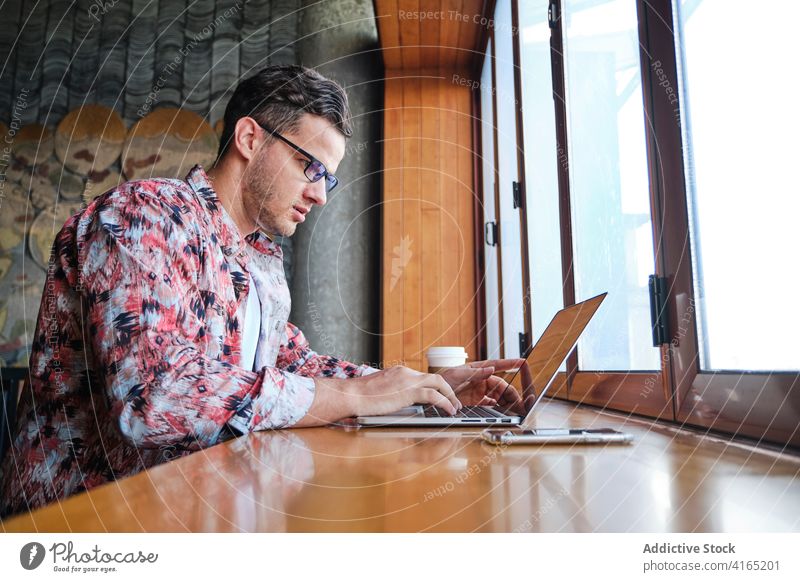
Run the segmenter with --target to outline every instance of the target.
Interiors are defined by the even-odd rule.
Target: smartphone
[[[487,442],[495,445],[540,444],[587,444],[610,443],[630,443],[633,439],[632,435],[608,428],[600,429],[588,429],[584,428],[570,429],[555,429],[551,428],[531,429],[518,429],[486,429],[481,432],[481,437]]]

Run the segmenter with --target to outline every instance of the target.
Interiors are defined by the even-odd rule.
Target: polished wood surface
[[[641,532],[800,531],[800,459],[561,402],[547,399],[535,416],[538,427],[614,427],[634,434],[632,446],[531,446],[495,447],[477,440],[478,429],[349,429],[338,427],[263,432],[247,435],[39,510],[12,518],[0,524],[5,532],[108,531],[158,532],[209,531],[356,531]]]
[[[475,141],[473,134],[473,88],[476,65],[482,61],[481,50],[492,24],[484,17],[489,5],[483,0],[451,0],[430,4],[419,0],[376,0],[374,4],[382,55],[386,69],[383,153],[381,358],[383,367],[400,363],[419,370],[427,370],[426,351],[428,347],[450,345],[464,346],[471,360],[478,359],[480,328],[478,321],[480,272],[476,271],[476,215],[474,171]]]
[[[434,66],[465,70],[475,59],[475,51],[479,48],[488,22],[482,19],[484,6],[483,0],[446,0],[434,3],[423,0],[375,0],[375,11],[384,63],[387,69],[411,69],[427,66]]]
[[[382,227],[382,293],[381,356],[383,367],[399,363],[421,370],[428,369],[425,354],[427,347],[449,345],[464,346],[471,360],[477,359],[477,318],[473,221],[474,217],[473,144],[471,111],[472,97],[469,87],[452,82],[452,75],[435,69],[412,72],[386,71],[385,95]]]

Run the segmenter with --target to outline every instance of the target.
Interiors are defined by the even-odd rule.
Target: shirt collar
[[[260,253],[271,255],[282,258],[282,250],[279,244],[273,241],[265,234],[258,230],[248,235],[243,238],[236,224],[223,206],[212,186],[210,181],[202,166],[198,164],[193,167],[187,175],[185,180],[196,194],[203,206],[210,216],[215,231],[220,238],[219,242],[226,257],[243,252],[246,242]]]

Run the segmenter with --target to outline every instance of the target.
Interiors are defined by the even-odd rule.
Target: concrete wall
[[[345,0],[317,4],[304,0],[299,21],[297,54],[299,63],[311,67],[341,83],[347,90],[354,118],[354,135],[348,142],[346,155],[337,172],[341,182],[324,207],[315,209],[293,237],[292,321],[302,329],[315,350],[359,362],[377,362],[379,341],[380,247],[380,179],[381,155],[380,138],[383,96],[383,67],[380,55],[372,2],[368,0]]]

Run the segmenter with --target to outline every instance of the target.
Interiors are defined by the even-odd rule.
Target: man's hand
[[[525,413],[520,395],[516,389],[501,378],[491,375],[497,371],[505,371],[525,366],[525,361],[522,357],[517,359],[505,359],[478,361],[461,366],[444,370],[441,375],[453,389],[460,400],[467,405],[497,406],[510,412]]]
[[[431,404],[452,414],[462,407],[451,386],[441,375],[422,373],[403,366],[395,366],[366,376],[345,379],[314,377],[316,388],[315,398],[309,411],[295,426],[318,426],[338,421],[346,417],[387,414],[417,403],[422,404]]]

